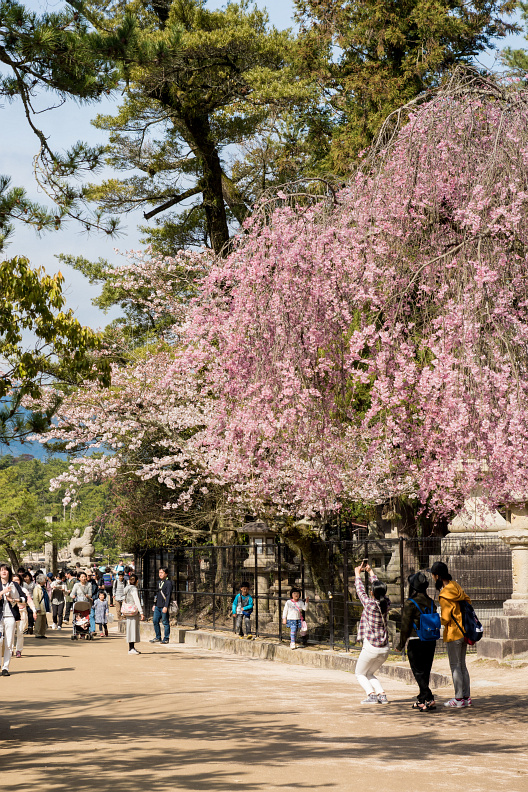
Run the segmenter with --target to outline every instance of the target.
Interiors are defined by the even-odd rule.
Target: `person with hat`
[[[412,672],[419,688],[419,693],[411,708],[424,712],[436,709],[436,705],[433,694],[429,686],[430,677],[436,646],[436,640],[420,640],[417,631],[419,627],[421,614],[425,612],[431,612],[436,609],[433,601],[427,594],[429,583],[427,576],[421,571],[408,576],[409,589],[408,598],[403,605],[399,644],[395,647],[399,651],[403,651],[407,642],[407,654]]]
[[[443,641],[446,645],[455,691],[455,697],[444,703],[446,707],[459,708],[471,706],[472,702],[470,695],[470,678],[466,663],[467,644],[462,629],[462,612],[460,602],[465,601],[471,603],[470,599],[459,584],[452,579],[447,566],[444,562],[436,561],[429,570],[435,581],[435,586],[439,593],[439,600],[441,608],[441,622],[444,627]]]

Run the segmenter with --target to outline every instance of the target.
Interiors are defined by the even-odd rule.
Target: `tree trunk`
[[[194,116],[186,119],[186,125],[190,136],[194,143],[194,149],[201,162],[202,174],[200,181],[202,185],[203,205],[206,217],[207,228],[212,248],[217,255],[225,255],[228,251],[230,239],[224,200],[222,180],[223,174],[219,154],[213,139],[208,116]]]
[[[8,556],[11,565],[14,571],[18,569],[20,565],[20,561],[15,550],[11,546],[4,541],[2,544]]]

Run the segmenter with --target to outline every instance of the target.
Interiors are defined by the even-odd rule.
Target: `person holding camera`
[[[387,590],[386,584],[378,580],[366,558],[361,565],[355,568],[355,585],[357,594],[363,606],[363,610],[358,629],[357,640],[363,642],[362,649],[356,665],[356,679],[366,693],[366,698],[360,703],[365,704],[384,704],[389,702],[381,684],[375,674],[386,660],[390,650],[387,627],[388,612],[390,605],[390,599],[386,596]],[[367,595],[361,576],[364,571],[368,572],[372,589],[372,596]]]

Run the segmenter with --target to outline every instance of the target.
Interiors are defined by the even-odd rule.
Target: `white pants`
[[[16,652],[22,652],[24,645],[24,631],[28,625],[28,620],[27,613],[25,609],[21,609],[21,618],[16,624]],[[13,651],[15,648],[13,646]]]
[[[14,617],[9,616],[3,618],[4,630],[3,638],[0,645],[0,654],[3,654],[3,661],[2,670],[4,669],[8,670],[12,652],[12,647],[14,639],[16,624]]]
[[[383,688],[380,683],[375,674],[384,663],[389,653],[390,648],[388,645],[383,647],[375,647],[365,638],[363,642],[363,647],[357,662],[355,670],[357,680],[364,690],[367,695],[373,693],[380,694],[384,692]]]

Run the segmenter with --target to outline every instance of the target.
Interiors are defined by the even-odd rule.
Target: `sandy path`
[[[41,642],[28,637],[23,659],[11,661],[12,677],[0,679],[3,692],[0,724],[2,789],[19,789],[37,784],[40,790],[120,792],[134,788],[154,792],[182,790],[267,792],[271,790],[375,790],[436,790],[445,785],[470,792],[491,791],[528,792],[528,712],[526,695],[516,696],[515,691],[528,677],[527,669],[506,671],[484,666],[473,671],[474,708],[457,712],[440,707],[436,713],[420,714],[408,710],[415,688],[383,678],[391,703],[387,706],[359,707],[359,691],[351,674],[294,667],[177,646],[141,646],[141,656],[127,656],[124,638],[114,636],[91,643],[72,642],[66,630]],[[451,692],[439,690],[439,701]]]

